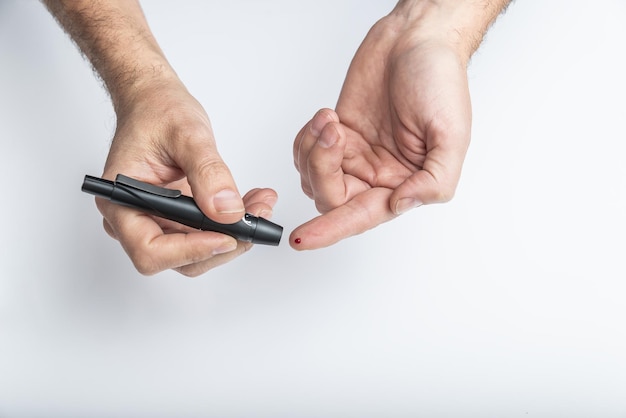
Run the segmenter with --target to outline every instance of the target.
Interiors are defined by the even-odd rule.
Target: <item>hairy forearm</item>
[[[117,110],[126,104],[147,85],[176,77],[151,32],[138,2],[134,0],[43,0],[44,4],[89,60],[96,71],[103,80]]]
[[[485,34],[498,15],[502,13],[512,0],[468,0],[464,1],[454,0],[400,0],[390,15],[397,23],[405,28],[414,29],[422,36],[428,36],[437,37],[453,45],[464,59],[468,60],[481,43]]]

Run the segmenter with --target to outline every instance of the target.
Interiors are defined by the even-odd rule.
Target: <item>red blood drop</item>
[[[295,244],[300,244],[301,242],[301,238],[297,238],[294,240]]]

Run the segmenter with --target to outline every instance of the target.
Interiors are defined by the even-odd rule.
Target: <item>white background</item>
[[[3,0],[0,4],[0,202],[0,417],[626,417],[626,162],[625,4],[622,0],[588,1],[527,0],[515,2],[493,27],[469,67],[474,114],[473,138],[456,198],[447,204],[419,208],[392,222],[323,250],[298,254],[284,242],[279,248],[259,246],[235,261],[192,280],[169,271],[150,278],[137,274],[119,245],[105,234],[92,198],[79,190],[84,174],[100,175],[116,121],[107,96],[83,59],[41,4],[34,1]],[[371,25],[393,7],[394,1],[320,0],[313,2],[243,0],[182,2],[146,1],[143,7],[153,30],[177,72],[211,116],[219,146],[242,191],[258,186],[274,187],[281,195],[273,217],[288,232],[317,213],[302,191],[291,158],[292,138],[319,107],[334,106],[350,59]]]

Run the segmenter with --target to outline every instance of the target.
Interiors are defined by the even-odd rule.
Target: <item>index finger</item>
[[[370,189],[359,194],[344,204],[328,212],[309,221],[295,229],[290,235],[289,243],[295,250],[311,250],[326,247],[336,243],[341,240],[364,232],[380,224],[389,221],[397,216],[389,208],[389,199],[392,193],[391,189],[378,187]]]

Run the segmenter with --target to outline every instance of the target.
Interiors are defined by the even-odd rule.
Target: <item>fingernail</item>
[[[240,195],[231,189],[225,189],[220,191],[214,196],[213,200],[214,206],[217,211],[221,213],[235,213],[245,211]]]
[[[325,126],[328,122],[325,118],[321,117],[323,113],[319,112],[314,117],[310,126],[311,132],[315,137],[318,137],[322,131]]]
[[[398,201],[395,206],[395,212],[398,216],[414,208],[418,207],[422,205],[422,202],[414,198],[405,198],[398,200]]]
[[[213,255],[217,255],[227,253],[233,251],[237,248],[237,243],[235,242],[228,242],[214,249],[212,253]]]
[[[318,140],[318,144],[324,148],[329,148],[333,146],[337,142],[338,136],[337,131],[334,126],[324,130]]]

